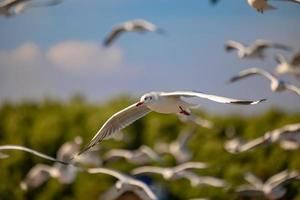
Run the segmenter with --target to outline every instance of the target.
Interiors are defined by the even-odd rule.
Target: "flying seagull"
[[[24,181],[20,183],[21,189],[26,190],[33,189],[38,187],[50,178],[56,178],[60,183],[64,184],[68,184],[72,183],[75,179],[79,168],[72,164],[62,164],[56,161],[52,166],[48,165],[41,165],[39,164],[33,167],[28,173]],[[57,160],[61,160],[64,163],[68,163],[71,159],[78,151],[83,140],[79,137],[75,137],[74,140],[64,143],[57,152]],[[94,166],[97,166],[101,164],[97,157],[93,157],[92,156],[93,160],[85,158],[90,156],[95,152],[91,151],[86,154],[82,155],[78,157],[73,161],[77,164],[90,164]]]
[[[161,34],[165,31],[158,27],[154,24],[148,21],[141,19],[137,19],[135,20],[127,21],[120,24],[114,27],[110,33],[108,35],[104,41],[104,46],[110,46],[119,36],[125,32],[138,32],[142,33],[147,32],[155,32]]]
[[[40,2],[42,1],[26,0],[4,0],[0,2],[0,15],[3,15],[8,17],[13,16],[19,14],[28,8],[31,7],[49,6],[56,5],[62,2],[64,0],[54,0],[46,1]]]
[[[101,173],[102,174],[106,174],[114,177],[118,179],[117,183],[115,185],[117,189],[121,189],[127,185],[129,185],[133,186],[138,189],[143,190],[148,196],[151,200],[157,200],[157,198],[156,196],[146,184],[134,178],[124,174],[115,170],[104,168],[91,168],[86,170],[88,173],[95,174]]]
[[[276,58],[275,58],[278,64],[275,70],[279,74],[290,74],[295,75],[299,80],[300,78],[300,52],[299,52],[295,54],[288,60],[283,55],[279,54],[276,55]]]
[[[239,58],[243,59],[246,58],[256,58],[263,59],[265,58],[264,51],[268,48],[274,48],[288,51],[292,49],[291,48],[285,45],[272,42],[267,40],[262,40],[260,39],[255,41],[250,45],[248,46],[239,42],[232,40],[227,41],[225,45],[225,49],[227,52],[235,50],[237,50],[237,51]]]
[[[270,178],[265,182],[263,182],[258,178],[252,174],[248,172],[245,176],[245,179],[251,184],[249,185],[245,185],[239,186],[236,190],[237,194],[240,196],[250,196],[254,197],[259,196],[263,196],[268,199],[270,200],[279,199],[283,197],[286,193],[288,191],[283,187],[286,185],[290,183],[295,180],[299,180],[299,178],[300,174],[298,172],[294,171],[290,171],[285,170],[275,175]]]
[[[187,179],[189,180],[192,187],[205,186],[219,187],[219,188],[228,186],[227,185],[227,183],[223,180],[215,177],[209,176],[200,176],[190,171],[184,171],[181,175],[182,177]]]
[[[248,142],[243,142],[239,139],[236,138],[225,143],[225,148],[228,152],[233,153],[238,153],[248,151],[253,149],[259,146],[265,145],[269,145],[275,143],[279,143],[282,148],[288,150],[300,149],[300,123],[295,123],[297,124],[289,124],[277,129],[270,131],[267,132],[262,136]]]
[[[161,167],[151,166],[145,166],[136,168],[131,171],[131,174],[136,175],[138,175],[148,173],[153,173],[162,175],[165,180],[175,180],[183,177],[182,174],[185,171],[191,169],[204,169],[208,167],[209,166],[205,163],[199,162],[188,162],[176,166],[174,167],[164,167],[166,168]]]
[[[155,150],[161,154],[170,154],[176,159],[177,163],[183,163],[188,161],[192,159],[193,154],[187,147],[187,143],[191,140],[192,136],[196,133],[196,127],[194,127],[190,130],[184,129],[179,135],[177,139],[173,141],[169,144],[161,143],[157,143],[155,146]]]
[[[48,160],[60,163],[66,165],[67,163],[61,160],[53,158],[53,157],[46,155],[37,151],[23,146],[17,145],[4,145],[0,146],[0,152],[3,151],[13,150],[17,150],[27,152],[29,153],[45,159]]]
[[[153,150],[149,147],[145,145],[142,145],[141,147],[133,151],[124,149],[113,149],[107,152],[104,156],[104,162],[110,161],[113,160],[120,158],[122,158],[126,159],[129,163],[138,164],[146,164],[150,162],[155,161],[160,162],[161,160],[158,154]]]
[[[273,92],[277,92],[288,91],[292,92],[299,96],[300,96],[300,88],[299,88],[296,86],[279,79],[274,75],[273,75],[269,72],[265,70],[257,68],[250,68],[239,72],[238,75],[232,77],[229,81],[230,82],[234,82],[247,77],[256,75],[260,75],[266,78],[270,81],[270,87]]]
[[[262,13],[266,10],[272,10],[276,9],[275,7],[269,4],[268,5],[268,0],[247,0],[248,4],[258,12]]]
[[[92,139],[88,145],[81,151],[76,155],[79,155],[88,150],[95,145],[115,132],[120,130],[146,115],[152,111],[160,113],[168,114],[175,113],[179,113],[183,115],[190,115],[189,107],[196,106],[182,99],[183,98],[193,97],[197,97],[206,99],[220,103],[231,104],[236,104],[249,105],[256,104],[260,102],[265,100],[265,99],[254,101],[241,100],[212,95],[199,92],[185,91],[178,91],[174,92],[152,92],[146,94],[141,97],[139,102],[135,103],[120,111],[116,113],[108,119]]]

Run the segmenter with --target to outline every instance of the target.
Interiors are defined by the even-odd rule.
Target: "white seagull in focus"
[[[161,161],[161,159],[157,153],[149,147],[145,145],[142,145],[141,147],[135,150],[117,149],[113,149],[107,152],[104,156],[104,162],[109,162],[118,159],[122,158],[126,159],[127,162],[140,165],[147,164],[154,161],[159,162]]]
[[[255,41],[250,45],[248,46],[239,42],[232,40],[227,41],[225,45],[225,50],[228,52],[235,50],[237,51],[239,58],[243,59],[246,58],[256,58],[263,59],[265,58],[265,54],[264,53],[267,48],[274,48],[289,51],[291,50],[291,48],[285,45],[272,42],[273,41],[263,40],[260,39]]]
[[[136,19],[138,20],[127,21],[120,24],[114,27],[113,29],[108,35],[104,41],[104,46],[109,46],[122,34],[126,32],[138,32],[142,33],[147,32],[155,32],[160,34],[164,33],[164,30],[163,30],[152,23],[142,19]]]
[[[192,169],[204,169],[208,167],[209,166],[205,163],[199,162],[188,162],[176,166],[174,167],[166,167],[146,166],[136,168],[131,171],[131,174],[136,175],[138,175],[148,173],[153,173],[162,175],[165,180],[176,180],[180,178],[183,178],[182,173],[187,170]]]
[[[106,174],[114,177],[118,179],[118,180],[115,185],[116,188],[120,190],[127,185],[130,185],[134,187],[139,190],[143,190],[148,196],[151,200],[156,200],[158,199],[156,196],[146,184],[134,178],[124,174],[115,170],[104,168],[91,168],[86,170],[88,173],[95,174],[101,173],[102,174]]]
[[[273,92],[277,92],[288,91],[292,92],[297,95],[300,96],[300,88],[299,88],[296,86],[279,79],[274,75],[273,75],[269,72],[265,70],[257,68],[250,68],[239,72],[238,75],[232,77],[229,81],[230,82],[234,82],[247,77],[251,76],[258,75],[262,76],[266,78],[270,81],[270,87]]]
[[[3,15],[8,17],[13,16],[19,14],[25,10],[30,7],[34,7],[49,6],[56,5],[62,2],[64,0],[53,0],[47,1],[25,0],[4,0],[0,2],[0,15]]]
[[[240,196],[253,196],[251,197],[263,196],[268,199],[271,200],[279,199],[283,197],[286,193],[288,191],[283,187],[285,186],[293,181],[298,180],[299,180],[300,175],[298,172],[294,171],[288,172],[290,171],[285,170],[275,175],[270,178],[265,182],[263,182],[258,178],[252,174],[248,172],[245,176],[245,179],[252,185],[245,185],[239,186],[236,190],[237,194]]]
[[[300,52],[295,54],[288,60],[283,55],[279,54],[277,54],[276,58],[275,58],[278,64],[275,70],[278,74],[288,74],[295,75],[299,80],[300,78]]]
[[[279,143],[281,147],[282,148],[286,150],[292,150],[299,149],[300,147],[300,123],[295,123],[297,124],[289,124],[277,129],[270,131],[266,132],[264,135],[253,140],[248,142],[244,142],[237,138],[229,141],[225,143],[225,148],[228,152],[232,153],[236,153],[245,152],[253,149],[259,146],[266,145],[270,145],[275,143]]]
[[[84,149],[80,151],[77,155],[81,154],[88,150],[104,139],[108,137],[114,133],[124,128],[146,115],[152,111],[165,114],[178,113],[185,115],[190,115],[189,107],[194,107],[195,105],[188,102],[182,98],[197,97],[202,98],[217,102],[219,103],[230,104],[251,105],[259,103],[266,99],[263,99],[256,101],[241,100],[228,98],[214,95],[207,94],[199,92],[185,91],[177,91],[175,92],[153,92],[145,94],[141,97],[139,102],[135,103],[120,111],[116,113],[108,119],[92,139],[88,145]]]

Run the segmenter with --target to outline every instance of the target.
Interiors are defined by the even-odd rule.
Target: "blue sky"
[[[239,71],[251,67],[261,67],[272,71],[275,66],[274,54],[280,51],[269,50],[266,61],[252,60],[241,60],[233,53],[225,53],[223,46],[226,40],[232,39],[246,43],[250,43],[258,38],[267,39],[290,45],[296,50],[300,50],[300,31],[299,27],[300,5],[284,2],[269,1],[279,9],[260,14],[247,5],[246,0],[221,0],[217,6],[210,6],[207,0],[196,1],[168,0],[143,1],[137,0],[65,0],[62,4],[51,7],[30,9],[18,16],[11,18],[0,17],[0,100],[7,99],[13,100],[32,99],[40,99],[46,96],[50,96],[65,99],[75,92],[80,92],[92,101],[101,102],[121,94],[127,93],[138,96],[151,91],[197,90],[209,93],[238,98],[250,99],[267,98],[268,102],[253,108],[242,108],[243,112],[259,110],[273,106],[279,106],[284,109],[291,110],[299,109],[300,98],[290,93],[275,94],[271,93],[267,81],[260,77],[248,79],[231,85],[225,84],[226,80]],[[121,36],[111,48],[105,50],[101,45],[103,39],[113,26],[121,22],[142,17],[162,27],[167,31],[167,35],[163,36],[152,33],[142,34],[129,33]],[[203,105],[209,109],[220,111],[239,111],[241,107],[218,105],[214,103],[203,101]],[[281,77],[300,86],[300,82],[289,76]],[[290,53],[281,52],[289,57]]]

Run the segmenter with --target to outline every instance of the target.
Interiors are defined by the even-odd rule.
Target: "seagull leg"
[[[190,113],[182,108],[183,107],[179,106],[180,111],[180,115],[181,114],[188,116],[190,115]]]

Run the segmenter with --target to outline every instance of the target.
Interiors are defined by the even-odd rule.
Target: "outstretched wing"
[[[104,41],[103,45],[106,46],[110,46],[113,42],[114,41],[125,31],[123,27],[117,27],[111,31],[109,35],[108,35]]]
[[[173,92],[165,93],[166,92],[161,93],[161,96],[178,97],[198,97],[211,100],[219,103],[234,104],[245,104],[247,105],[252,104],[256,104],[262,101],[265,101],[265,99],[263,99],[256,101],[243,100],[235,99],[219,96],[207,94],[199,92],[187,91],[175,91],[177,92]]]
[[[105,138],[111,135],[115,132],[120,130],[124,128],[140,118],[144,116],[150,112],[150,109],[148,108],[144,105],[136,106],[136,103],[116,113],[108,119],[96,134],[85,148],[77,154],[79,155],[90,149],[92,147],[101,141]]]

